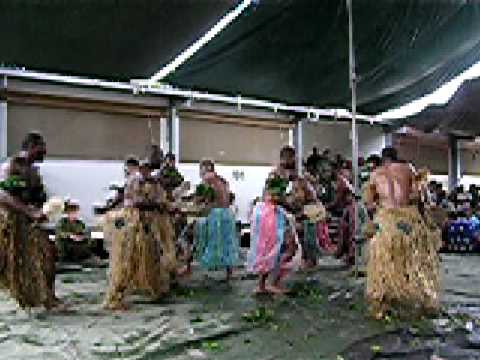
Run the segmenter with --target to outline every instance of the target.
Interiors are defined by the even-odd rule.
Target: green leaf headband
[[[196,188],[196,193],[195,191],[196,196],[201,197],[203,197],[211,200],[215,199],[215,192],[213,188],[207,185],[203,184],[199,184]]]
[[[6,190],[8,191],[9,190],[21,188],[25,188],[26,186],[26,181],[21,178],[20,176],[14,175],[13,175],[2,181],[0,181],[0,189]]]
[[[285,194],[288,186],[288,181],[280,177],[275,177],[268,180],[266,186],[266,190],[273,195],[280,195],[280,196]]]

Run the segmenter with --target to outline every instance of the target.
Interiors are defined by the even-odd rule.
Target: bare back
[[[391,163],[377,168],[373,173],[370,181],[372,186],[374,186],[376,194],[377,194],[380,207],[387,208],[405,207],[409,205],[413,194],[414,188],[414,174],[408,164],[402,163]]]

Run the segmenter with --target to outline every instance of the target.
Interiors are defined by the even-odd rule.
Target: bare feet
[[[233,272],[232,268],[228,267],[226,271],[226,282],[229,283],[232,278]]]
[[[177,270],[177,275],[180,277],[187,277],[191,275],[192,273],[191,269],[188,265],[183,267],[182,268]]]
[[[289,290],[279,285],[269,285],[271,286],[267,286],[267,291],[275,295],[283,295],[288,293],[289,291]]]
[[[106,304],[104,305],[104,309],[113,311],[124,312],[128,310],[129,309],[128,305],[123,302],[119,302],[121,303],[113,304]]]
[[[260,285],[255,288],[254,293],[256,295],[264,295],[269,293],[269,292],[266,287],[262,286],[261,287]]]
[[[63,312],[68,310],[69,308],[69,306],[62,301],[56,297],[55,297],[49,309],[50,310],[54,312]]]

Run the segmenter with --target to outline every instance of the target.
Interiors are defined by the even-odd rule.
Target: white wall
[[[307,157],[311,152],[312,148],[316,146],[321,151],[326,148],[329,148],[333,154],[341,154],[347,158],[351,158],[352,153],[351,138],[351,127],[350,123],[342,122],[319,122],[315,123],[307,122],[304,125],[303,139],[304,147],[304,156]],[[359,154],[365,157],[374,153],[380,153],[385,144],[383,131],[380,127],[365,125],[359,125]]]
[[[111,181],[123,181],[123,162],[117,161],[98,161],[76,160],[48,160],[39,167],[49,196],[55,196],[70,197],[76,199],[80,202],[81,210],[81,214],[85,221],[90,224],[94,222],[94,218],[92,205],[96,202],[102,202],[109,192],[108,187]]]
[[[123,181],[123,162],[107,161],[65,160],[49,160],[40,166],[41,173],[48,190],[50,196],[68,196],[80,201],[82,216],[87,223],[93,223],[94,219],[92,206],[93,202],[102,202],[108,193],[108,184],[113,181]],[[272,168],[264,166],[225,166],[217,165],[217,172],[229,182],[232,190],[236,195],[236,202],[239,208],[239,218],[244,222],[248,221],[248,211],[251,200],[261,195],[265,179]],[[194,186],[200,182],[197,164],[180,164],[179,169],[188,181]],[[233,176],[234,171],[244,172],[244,180],[235,180]]]
[[[261,196],[265,181],[272,167],[267,166],[228,166],[216,165],[216,171],[229,182],[231,190],[236,196],[236,203],[239,208],[239,218],[244,222],[248,222],[248,212],[251,201],[257,196]],[[199,173],[197,164],[180,164],[179,169],[186,179],[193,184],[198,184],[200,181]],[[234,171],[244,172],[244,179],[235,180],[233,174]]]

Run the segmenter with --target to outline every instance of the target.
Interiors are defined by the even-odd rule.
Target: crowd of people
[[[294,148],[286,146],[280,150],[278,165],[274,167],[266,180],[263,192],[252,207],[250,225],[251,241],[246,263],[247,270],[258,275],[258,284],[254,293],[283,294],[289,292],[284,281],[288,274],[300,268],[315,268],[321,254],[334,254],[350,263],[354,260],[355,230],[358,225],[369,242],[369,257],[367,269],[367,299],[375,316],[381,316],[399,307],[424,313],[438,309],[439,276],[438,249],[441,235],[425,206],[430,195],[433,200],[432,186],[426,187],[425,179],[408,164],[399,160],[393,147],[384,149],[381,156],[372,156],[361,162],[361,180],[364,196],[361,202],[352,186],[352,164],[340,156],[334,156],[326,149],[321,155],[316,148],[305,164],[305,171],[299,175]],[[234,197],[226,180],[217,173],[214,160],[202,160],[199,165],[201,183],[192,190],[177,168],[174,154],[163,155],[155,145],[147,161],[129,157],[125,163],[125,184],[113,186],[115,193],[104,206],[96,206],[96,212],[102,219],[104,237],[111,245],[109,261],[108,284],[104,305],[109,309],[127,309],[126,298],[132,290],[143,289],[155,300],[166,295],[177,278],[190,276],[193,262],[207,271],[224,270],[227,281],[231,281],[234,270],[241,265],[238,233],[234,213]],[[65,204],[65,217],[58,223],[55,250],[41,225],[47,218],[44,204],[47,200],[41,178],[34,164],[42,161],[46,153],[46,143],[38,132],[26,135],[21,151],[2,165],[0,176],[0,282],[23,307],[43,306],[50,308],[59,304],[55,294],[55,253],[63,259],[80,260],[92,254],[94,244],[86,239],[84,225],[78,217],[79,204],[71,200]],[[341,219],[338,239],[333,241],[328,230],[329,217],[334,215]],[[438,193],[434,201],[442,203]],[[356,225],[355,209],[359,215]]]

